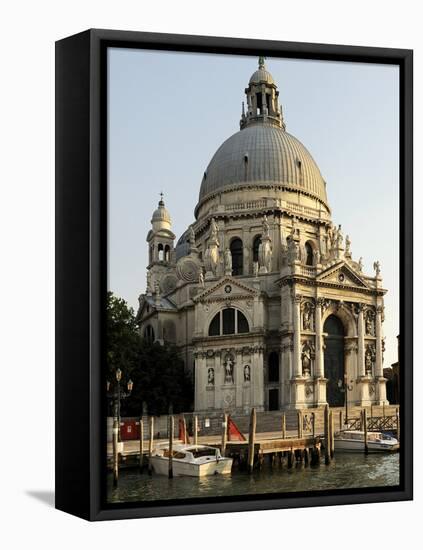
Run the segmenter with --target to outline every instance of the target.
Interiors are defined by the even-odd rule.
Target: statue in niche
[[[215,381],[214,370],[213,368],[209,368],[208,371],[208,385],[214,385]]]
[[[203,289],[205,285],[204,278],[203,270],[200,267],[199,273],[199,277],[198,281],[200,286],[201,286]]]
[[[303,317],[303,329],[306,330],[312,330],[312,314],[313,310],[312,306],[310,302],[306,302],[304,306]]]
[[[367,376],[372,374],[373,360],[373,355],[372,351],[370,347],[368,347],[366,351],[365,358],[365,366]]]
[[[302,364],[302,371],[304,376],[310,376],[311,372],[311,350],[310,346],[306,343],[303,348],[301,356]]]
[[[229,248],[228,247],[225,251],[224,256],[224,264],[225,274],[227,274],[231,275],[232,273],[232,256],[231,252]]]
[[[233,357],[229,354],[228,354],[225,359],[224,363],[225,373],[225,383],[233,383],[234,379],[233,378],[233,374],[234,362]]]
[[[379,277],[381,272],[380,266],[380,262],[379,261],[375,261],[373,265],[373,267],[375,271],[376,277]]]
[[[255,261],[254,263],[253,261],[253,274],[256,279],[258,277],[259,269],[259,263]]]
[[[366,334],[369,335],[373,336],[373,315],[372,311],[368,311],[366,317],[365,322]]]
[[[244,382],[249,382],[250,380],[250,367],[249,365],[245,365],[244,368]]]

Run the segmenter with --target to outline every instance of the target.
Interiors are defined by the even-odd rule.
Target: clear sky
[[[178,238],[194,219],[193,211],[197,201],[202,176],[213,154],[223,141],[238,130],[244,91],[250,77],[257,67],[257,57],[211,55],[118,49],[109,49],[109,288],[137,310],[139,294],[146,288],[147,245],[146,240],[152,213],[157,206],[161,189],[172,218],[173,230]],[[396,336],[399,330],[399,73],[398,67],[381,65],[267,58],[266,65],[278,86],[288,132],[298,138],[312,154],[325,180],[334,223],[342,225],[343,233],[350,235],[353,258],[363,257],[365,273],[373,275],[373,261],[380,260],[384,285],[387,289],[384,330],[386,337],[385,367],[397,360]]]

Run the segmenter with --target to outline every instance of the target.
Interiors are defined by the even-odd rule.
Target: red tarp
[[[246,441],[246,439],[239,429],[235,423],[231,418],[232,417],[228,417],[228,441]]]
[[[188,433],[186,429],[184,429],[184,424],[183,419],[180,418],[179,421],[179,431],[178,438],[185,444],[190,444],[190,441]]]

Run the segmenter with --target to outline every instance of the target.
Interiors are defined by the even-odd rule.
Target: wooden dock
[[[222,455],[233,458],[235,466],[251,473],[256,469],[261,468],[267,459],[271,466],[281,466],[286,462],[288,469],[296,464],[313,465],[320,464],[323,451],[325,464],[329,465],[334,455],[334,435],[336,430],[348,428],[359,429],[366,427],[365,431],[389,429],[398,431],[399,440],[399,409],[387,410],[383,409],[383,414],[376,416],[373,410],[359,409],[353,411],[346,424],[342,408],[332,410],[327,406],[319,409],[282,412],[274,419],[272,426],[278,430],[257,432],[257,413],[253,407],[250,417],[242,417],[243,428],[242,432],[236,424],[235,436],[230,431],[231,417],[222,413],[220,420],[216,418],[215,429],[209,436],[205,428],[209,426],[211,421],[193,414],[188,424],[184,415],[179,415],[179,430],[177,436],[172,429],[164,437],[155,432],[153,417],[141,418],[138,424],[140,428],[140,439],[108,443],[107,452],[108,465],[114,472],[114,477],[117,484],[118,468],[139,466],[141,471],[146,467],[151,471],[149,458],[156,446],[185,444],[185,442],[195,445],[206,445],[219,448]],[[262,430],[270,425],[265,413],[259,413],[259,424]],[[174,417],[167,417],[168,426],[173,426]],[[159,432],[163,435],[163,422]],[[173,476],[170,464],[169,477]],[[189,431],[187,424],[192,425]]]

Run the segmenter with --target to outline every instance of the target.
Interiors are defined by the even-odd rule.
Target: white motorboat
[[[364,431],[352,430],[344,430],[334,434],[334,445],[335,451],[352,452],[364,452]],[[392,452],[399,449],[399,444],[398,440],[391,436],[378,432],[367,432],[368,451],[372,453],[379,452]]]
[[[201,477],[209,475],[223,474],[227,474],[231,473],[233,458],[222,457],[219,449],[202,445],[175,445],[173,448],[173,456],[172,463],[174,476],[182,476]],[[151,457],[151,462],[154,473],[161,475],[168,475],[169,465],[169,447],[155,448]]]

